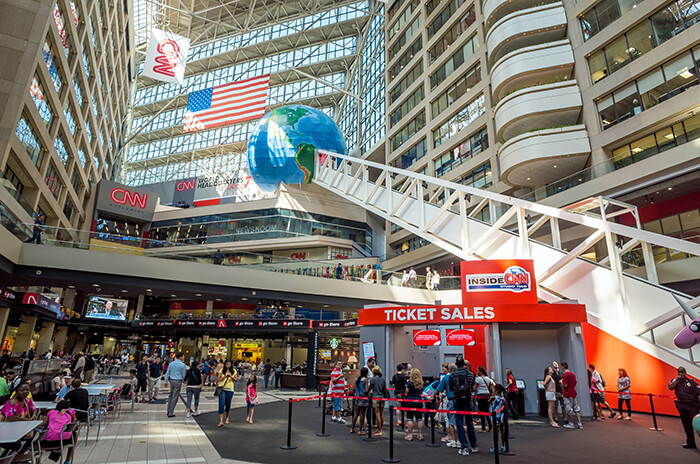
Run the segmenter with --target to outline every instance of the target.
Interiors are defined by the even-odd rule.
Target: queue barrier
[[[640,393],[626,392],[614,391],[600,390],[592,389],[593,393],[603,393],[614,394],[618,395],[623,394],[633,396],[644,396],[649,398],[651,414],[652,414],[653,427],[649,427],[649,430],[654,431],[663,431],[664,429],[658,427],[654,404],[653,398],[660,398],[676,400],[676,396],[666,395],[656,395],[649,393]]]

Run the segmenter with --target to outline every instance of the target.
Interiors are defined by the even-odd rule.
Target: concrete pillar
[[[213,312],[213,301],[207,301],[206,303],[205,314],[207,315],[211,315]]]
[[[0,343],[1,345],[4,340],[4,335],[6,330],[7,322],[10,310],[9,308],[5,307],[0,307]]]
[[[41,356],[47,352],[51,349],[51,344],[53,340],[53,336],[55,328],[55,322],[44,322],[42,328],[40,332],[40,337],[37,343],[36,350],[37,356]]]
[[[142,314],[145,300],[145,295],[138,295],[136,311],[136,315],[138,316]]]
[[[72,309],[74,309],[76,291],[77,290],[73,289],[68,288],[70,289],[65,289],[63,292],[62,303],[61,301],[62,306]]]
[[[205,360],[208,356],[209,344],[209,335],[205,335],[202,337],[201,352],[201,358]]]
[[[56,331],[54,338],[54,343],[53,350],[56,351],[64,350],[65,352],[65,347],[67,339],[68,331],[68,326],[59,326]]]
[[[20,356],[21,354],[29,351],[36,323],[37,317],[33,316],[22,316],[22,321],[20,324],[17,334],[13,350],[13,356]]]

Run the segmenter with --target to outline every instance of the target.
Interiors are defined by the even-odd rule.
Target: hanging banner
[[[150,77],[165,82],[183,85],[186,64],[190,43],[189,39],[172,33],[156,29],[152,29],[151,37],[148,46],[147,54],[142,73],[145,76]]]
[[[493,260],[461,261],[461,270],[462,303],[466,305],[522,304],[538,304],[537,289],[534,273],[534,265],[532,260],[522,259],[511,259],[509,260]]]

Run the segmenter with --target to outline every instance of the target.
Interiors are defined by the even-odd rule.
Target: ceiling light
[[[100,285],[101,284],[93,283],[92,286],[95,287],[99,287]]]
[[[217,298],[216,301],[220,301],[218,302],[223,301],[219,298]]]
[[[668,187],[668,189],[666,190],[671,191],[672,189],[672,187]]]
[[[557,165],[553,165],[553,168],[557,168]]]
[[[195,296],[200,297],[203,295],[200,293],[196,293]]]
[[[529,181],[532,179],[529,177],[525,180]]]
[[[176,294],[172,294],[169,296],[173,297],[176,297]]]
[[[330,306],[328,304],[324,304],[323,307],[326,308]]]
[[[76,288],[75,285],[67,285],[69,286],[67,287],[72,289]]]
[[[126,293],[129,291],[125,289],[122,289],[121,291],[122,293]]]
[[[152,292],[152,289],[146,289],[146,292]]]
[[[244,297],[240,299],[243,301],[247,301],[249,299],[245,297]]]

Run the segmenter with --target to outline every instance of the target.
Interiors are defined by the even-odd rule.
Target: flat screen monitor
[[[114,298],[101,296],[91,296],[89,299],[85,317],[92,319],[99,319],[119,321],[126,321],[126,318],[128,306],[128,300]]]
[[[516,379],[516,385],[519,390],[523,390],[526,388],[525,381],[522,379]]]

